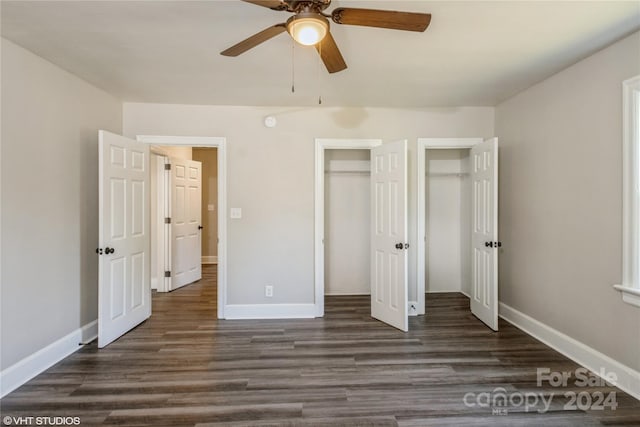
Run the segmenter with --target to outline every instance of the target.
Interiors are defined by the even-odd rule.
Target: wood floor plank
[[[410,317],[410,331],[406,334],[371,318],[368,296],[326,297],[324,319],[216,320],[216,267],[206,264],[201,281],[167,294],[153,294],[153,317],[102,350],[91,343],[0,400],[2,416],[79,416],[83,425],[148,426],[364,426],[576,426],[617,425],[640,426],[640,402],[608,384],[584,388],[569,384],[565,387],[538,386],[536,370],[541,367],[554,371],[573,371],[580,366],[504,321],[500,323],[500,332],[492,332],[470,313],[468,299],[460,294],[427,295],[427,316]],[[565,393],[614,393],[618,406],[615,410],[584,410],[568,408]],[[478,396],[492,396],[501,391],[510,396],[541,396],[550,401],[547,408],[541,400],[528,407],[511,402],[506,406],[479,405]]]

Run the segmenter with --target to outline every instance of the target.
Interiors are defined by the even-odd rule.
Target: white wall
[[[98,128],[121,133],[122,104],[113,97],[10,42],[2,38],[2,120],[1,197],[2,209],[1,274],[1,369],[6,368],[97,318],[97,256],[95,252],[98,240],[97,195],[98,191]]]
[[[493,135],[493,107],[475,107],[428,109],[336,108],[313,107],[287,108],[273,107],[199,106],[125,103],[123,119],[124,135],[131,137],[142,134],[227,137],[228,147],[228,206],[243,208],[243,219],[228,221],[228,302],[232,304],[289,303],[314,303],[313,237],[314,233],[314,138],[382,138],[386,140],[408,138],[410,142],[410,192],[415,186],[415,147],[417,137],[485,137]],[[410,250],[410,299],[415,300],[415,252]],[[273,115],[279,120],[276,128],[266,128],[263,124],[264,116]],[[410,227],[415,227],[415,202],[410,200]],[[274,284],[274,297],[264,298],[265,284]],[[415,233],[410,233],[411,247],[416,248]]]
[[[325,150],[325,231],[324,236],[325,258],[325,295],[341,295],[370,294],[371,287],[370,283],[371,255],[370,241],[371,205],[370,150],[341,150]]]
[[[505,244],[500,252],[500,301],[636,370],[640,370],[640,310],[624,302],[612,285],[621,282],[622,158],[622,81],[640,73],[640,33],[636,33],[498,105],[496,112],[496,133],[500,140],[500,239]]]

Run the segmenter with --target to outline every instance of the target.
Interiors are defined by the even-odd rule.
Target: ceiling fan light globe
[[[320,17],[313,16],[311,17],[298,17],[295,19],[291,19],[287,24],[287,30],[295,41],[303,45],[309,46],[317,44],[324,39],[328,31],[328,22]]]

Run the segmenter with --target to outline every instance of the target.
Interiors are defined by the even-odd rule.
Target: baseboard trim
[[[591,371],[596,375],[603,369],[608,373],[615,373],[617,379],[616,386],[640,401],[640,372],[633,369],[549,326],[503,303],[499,303],[499,316],[508,322]]]
[[[326,293],[323,295],[328,296],[369,296],[372,294],[368,293]]]
[[[30,355],[0,372],[0,398],[5,396],[55,364],[76,351],[82,347],[82,345],[90,342],[97,338],[98,334],[98,321],[94,320],[54,342]]]
[[[225,319],[279,319],[302,318],[312,318],[317,317],[318,309],[315,304],[232,304],[224,306]]]
[[[217,264],[218,262],[218,257],[216,256],[202,256],[201,259],[201,263],[204,264]]]

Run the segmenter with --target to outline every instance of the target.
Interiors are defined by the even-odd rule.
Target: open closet
[[[371,216],[370,185],[370,149],[342,149],[338,150],[325,150],[324,177],[325,198],[324,211],[325,240],[324,251],[325,295],[367,295],[371,294],[370,283],[370,230]]]
[[[460,292],[468,296],[472,313],[494,330],[498,330],[498,249],[502,244],[498,239],[498,138],[419,138],[418,142],[417,173],[417,225],[419,238],[417,248],[417,281],[419,314],[425,314],[425,293],[442,292]]]
[[[471,195],[470,164],[470,149],[441,149],[437,150],[424,150],[426,168],[425,181],[425,213],[426,247],[424,260],[426,273],[425,282],[425,293],[450,292],[461,292],[469,297],[471,286]]]

